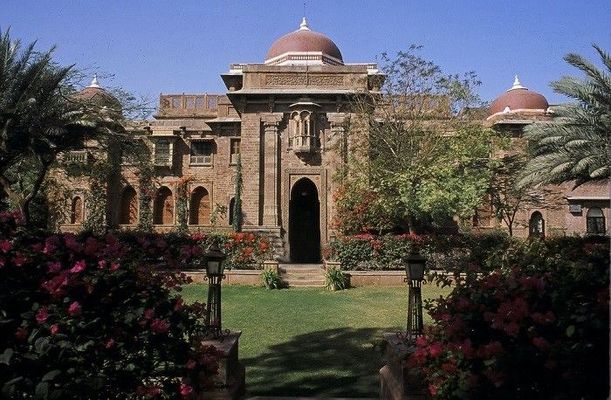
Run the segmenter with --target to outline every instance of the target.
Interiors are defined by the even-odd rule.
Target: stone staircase
[[[323,287],[325,282],[325,276],[323,264],[279,264],[279,270],[280,276],[284,283],[290,287]]]

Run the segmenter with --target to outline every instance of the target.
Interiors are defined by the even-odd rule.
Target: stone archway
[[[199,186],[194,189],[191,195],[190,208],[189,224],[194,225],[206,225],[210,224],[211,209],[210,204],[210,197],[208,191],[203,187]]]
[[[291,262],[298,263],[319,263],[321,259],[320,242],[320,203],[316,186],[309,178],[303,178],[296,182],[291,191],[289,209],[289,235]]]
[[[173,196],[171,190],[164,186],[159,188],[156,194],[153,205],[153,223],[157,225],[172,225],[174,222],[174,205]]]
[[[132,225],[138,223],[138,215],[137,194],[133,187],[127,186],[124,190],[121,198],[120,211],[119,224],[128,224]]]

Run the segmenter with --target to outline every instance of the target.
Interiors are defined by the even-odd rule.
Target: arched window
[[[587,234],[603,234],[606,232],[605,219],[603,211],[600,208],[594,207],[589,209],[586,216],[587,228]]]
[[[70,223],[73,224],[82,224],[84,219],[83,201],[80,196],[75,196],[72,200],[71,204]]]
[[[158,189],[154,202],[153,219],[154,224],[166,225],[170,225],[174,223],[174,206],[173,197],[172,193],[170,189],[164,186]]]
[[[542,215],[539,211],[532,212],[529,222],[529,237],[544,237],[545,233],[545,222]]]
[[[136,224],[138,219],[138,215],[137,196],[136,192],[133,187],[127,186],[124,190],[121,199],[121,203],[119,221],[120,224]]]
[[[194,189],[191,195],[189,224],[196,225],[202,225],[209,224],[210,222],[211,209],[210,204],[210,197],[208,191],[204,188],[200,186]]]
[[[233,197],[230,199],[228,211],[229,210],[228,216],[229,221],[229,225],[233,225],[234,220],[235,208],[235,198]]]

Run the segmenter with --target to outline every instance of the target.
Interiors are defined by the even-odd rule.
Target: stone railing
[[[212,94],[161,94],[160,99],[158,115],[175,117],[186,116],[193,116],[214,117],[217,113],[219,100],[222,95]]]

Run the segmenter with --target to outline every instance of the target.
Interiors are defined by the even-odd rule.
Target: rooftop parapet
[[[209,118],[213,118],[217,116],[219,103],[224,96],[217,94],[186,94],[161,94],[160,99],[158,112],[154,118],[174,118],[178,117]]]

